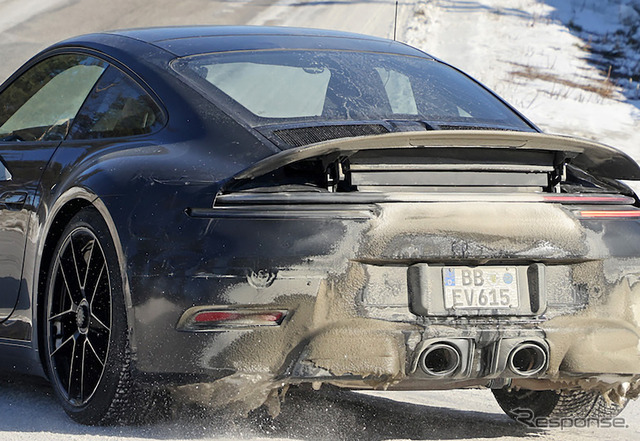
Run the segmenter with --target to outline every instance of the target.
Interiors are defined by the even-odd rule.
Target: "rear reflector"
[[[188,331],[209,331],[222,330],[230,328],[249,328],[265,326],[277,326],[281,324],[287,314],[286,310],[261,310],[257,309],[213,310],[201,307],[196,307],[188,310],[184,313],[177,326],[177,329]]]
[[[277,323],[283,318],[284,314],[278,311],[273,312],[257,313],[253,312],[249,313],[227,312],[215,311],[217,312],[204,312],[200,313],[195,316],[195,322],[201,323],[210,322],[239,322],[237,321],[261,323],[259,322],[272,323]]]
[[[579,204],[583,203],[588,204],[632,204],[635,202],[632,197],[616,195],[618,196],[600,195],[595,196],[575,195],[546,195],[542,198],[547,202],[555,202],[571,204]]]
[[[241,317],[241,315],[236,313],[224,312],[205,312],[195,315],[195,322],[212,322],[230,320],[234,320]]]
[[[605,218],[609,219],[624,218],[640,218],[640,210],[592,210],[588,211],[580,211],[579,213],[580,217],[585,218]]]

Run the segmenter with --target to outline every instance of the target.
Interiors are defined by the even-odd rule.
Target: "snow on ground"
[[[607,76],[608,72],[600,70],[588,61],[587,43],[572,32],[565,23],[577,22],[585,29],[592,27],[595,32],[611,32],[619,21],[609,0],[597,0],[598,8],[586,8],[587,0],[484,0],[474,1],[433,0],[418,2],[407,32],[407,42],[461,68],[499,94],[547,132],[575,135],[596,140],[622,149],[640,161],[640,101],[630,102]]]
[[[627,97],[636,100],[640,99],[640,0],[584,0],[580,2],[567,2],[563,0],[546,0],[556,8],[554,15],[564,23],[577,35],[584,41],[589,48],[589,61],[597,65],[620,86]]]
[[[534,438],[543,441],[636,441],[640,436],[640,414],[632,408],[625,410],[621,415],[629,427],[617,429],[570,429],[550,431],[527,429],[504,415],[487,391],[481,390],[385,393],[381,392],[357,393],[322,388],[321,391],[291,391],[283,405],[281,414],[274,422],[256,417],[232,420],[221,413],[208,413],[193,409],[180,409],[173,417],[138,427],[87,427],[72,422],[64,413],[54,398],[51,388],[45,382],[23,377],[0,376],[0,441],[49,441],[182,440],[325,441],[466,440],[471,441],[488,440],[515,441]]]
[[[616,35],[639,32],[635,13],[640,11],[640,0],[406,0],[400,2],[398,37],[465,70],[508,100],[546,131],[578,135],[611,144],[640,159],[640,101],[630,101],[632,86],[620,83],[622,72],[633,76],[634,60],[640,59],[633,43],[622,46]],[[529,438],[548,440],[640,440],[640,402],[632,402],[621,415],[629,427],[622,429],[534,431],[522,428],[503,414],[488,391],[380,392],[361,394],[327,391],[317,394],[295,393],[286,400],[281,417],[273,424],[258,419],[230,420],[222,414],[209,415],[183,408],[171,419],[139,427],[111,428],[84,427],[71,422],[57,404],[47,383],[33,379],[0,376],[0,440],[101,440],[198,439],[301,440],[492,439],[511,440]],[[78,33],[140,25],[213,23],[286,25],[338,29],[389,37],[393,34],[394,1],[376,0],[365,1],[319,0],[242,1],[166,0],[114,0],[107,6],[98,0],[0,0],[0,60],[12,69],[34,51],[54,41]],[[609,61],[621,74],[611,75],[601,59],[611,48],[620,56]],[[48,14],[38,13],[47,7]]]

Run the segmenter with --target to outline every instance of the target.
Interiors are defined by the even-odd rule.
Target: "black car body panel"
[[[104,60],[143,89],[163,113],[163,127],[148,133],[100,139],[71,139],[47,142],[0,141],[0,156],[6,175],[0,186],[0,225],[1,261],[0,334],[1,368],[40,373],[45,344],[47,279],[64,226],[83,207],[93,207],[105,221],[113,241],[122,275],[134,374],[142,381],[184,385],[206,383],[215,391],[218,378],[253,379],[261,385],[258,406],[272,390],[288,383],[325,382],[347,387],[388,387],[421,389],[507,385],[548,389],[580,385],[631,396],[638,390],[640,321],[637,282],[640,247],[637,197],[617,179],[640,179],[640,167],[623,152],[592,142],[539,134],[534,125],[505,104],[527,127],[521,131],[475,130],[432,130],[420,121],[361,121],[347,124],[383,126],[388,134],[364,136],[354,128],[321,138],[350,137],[306,145],[272,140],[276,130],[319,130],[320,135],[339,123],[290,123],[255,129],[170,67],[176,57],[215,52],[290,49],[375,52],[433,59],[414,48],[387,40],[328,31],[272,28],[218,27],[137,30],[83,36],[57,44],[32,59],[0,88],[0,94],[29,68],[59,53],[78,53]],[[473,299],[474,292],[448,290],[447,277],[480,277],[482,273],[518,283],[517,295],[502,285],[501,297]],[[435,350],[454,356],[456,365],[433,370],[427,358]],[[531,371],[520,367],[512,357],[519,349],[532,358]],[[620,345],[607,347],[614,338]]]

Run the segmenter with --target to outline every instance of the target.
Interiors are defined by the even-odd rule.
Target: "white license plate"
[[[517,308],[519,304],[517,272],[515,267],[446,267],[442,269],[442,274],[445,308],[450,309],[500,309]]]

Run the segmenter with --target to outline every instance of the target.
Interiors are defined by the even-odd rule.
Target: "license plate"
[[[519,303],[517,273],[515,267],[444,267],[442,271],[445,309],[502,309],[517,308]]]

